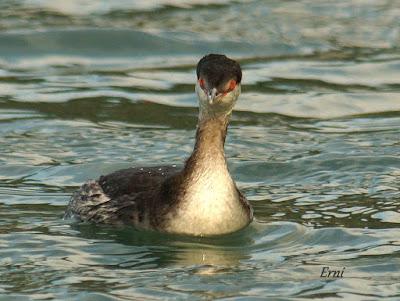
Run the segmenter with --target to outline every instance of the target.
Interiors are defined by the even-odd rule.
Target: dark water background
[[[168,0],[158,1],[1,0],[0,5],[0,300],[162,300],[166,299],[283,300],[400,300],[400,1],[200,1]],[[225,53],[239,60],[244,70],[243,91],[232,120],[226,147],[231,172],[255,209],[256,221],[245,230],[224,237],[204,239],[162,235],[126,229],[72,224],[61,219],[70,195],[84,180],[121,168],[140,165],[181,163],[192,149],[197,112],[194,92],[195,66],[199,58],[207,52]],[[344,270],[343,279],[328,280],[320,277],[323,266]]]

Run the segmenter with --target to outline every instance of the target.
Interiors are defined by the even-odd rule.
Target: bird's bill
[[[206,92],[208,101],[211,106],[213,104],[218,93],[217,89],[215,88],[211,88],[213,89],[209,90]]]

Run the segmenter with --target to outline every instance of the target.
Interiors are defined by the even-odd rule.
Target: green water
[[[159,1],[101,1],[2,0],[0,4],[0,300],[209,300],[400,300],[400,5],[398,1],[202,1],[167,0]],[[230,169],[239,186],[255,208],[255,220],[248,228],[228,236],[203,239],[136,231],[132,229],[76,224],[61,219],[70,195],[83,181],[124,167],[157,164],[181,164],[192,150],[197,113],[194,91],[195,64],[207,52],[222,52],[239,60],[243,69],[243,91],[233,116],[226,145]],[[343,271],[343,278],[327,279],[320,276],[324,266]]]

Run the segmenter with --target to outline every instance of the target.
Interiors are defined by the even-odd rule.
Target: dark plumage
[[[171,166],[132,168],[117,171],[101,177],[97,181],[90,180],[74,193],[66,211],[65,217],[74,217],[82,221],[112,224],[130,224],[143,228],[168,232],[198,235],[212,235],[233,232],[247,225],[252,219],[252,210],[246,199],[237,188],[228,171],[224,153],[224,144],[230,115],[240,91],[241,71],[239,64],[223,55],[210,54],[200,60],[197,67],[198,82],[196,88],[200,104],[199,122],[196,135],[196,142],[193,152],[182,169]],[[231,81],[230,90],[218,95],[210,92]],[[205,85],[198,83],[205,79]]]
[[[241,83],[242,75],[241,69],[239,64],[235,61],[226,57],[225,55],[215,54],[210,54],[203,57],[198,63],[196,71],[198,80],[203,76],[211,86],[217,88],[217,90],[221,90],[221,86],[231,79],[234,79],[237,83]]]

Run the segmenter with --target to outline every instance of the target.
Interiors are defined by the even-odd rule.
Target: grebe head
[[[200,116],[229,115],[232,110],[241,91],[241,82],[242,74],[240,66],[237,62],[223,55],[217,54],[210,54],[203,57],[199,62],[197,66],[197,81],[195,89],[199,99],[200,111]]]

